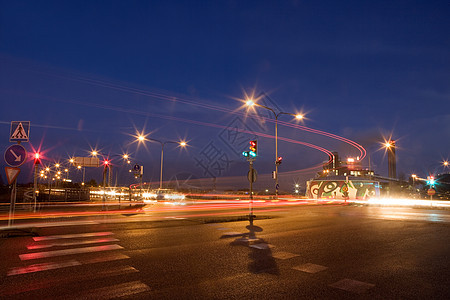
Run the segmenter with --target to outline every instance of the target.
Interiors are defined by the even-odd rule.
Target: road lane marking
[[[106,237],[108,238],[104,238],[89,240],[80,241],[66,242],[57,242],[48,244],[36,245],[31,245],[27,246],[27,249],[31,250],[47,248],[56,247],[70,246],[81,245],[90,244],[101,243],[114,242],[118,242],[119,240],[115,238],[110,238]]]
[[[131,257],[121,254],[117,254],[113,255],[109,254],[110,255],[104,255],[98,258],[79,260],[71,260],[57,263],[53,262],[43,263],[30,265],[25,267],[19,267],[13,268],[8,271],[7,276],[31,273],[50,270],[68,267],[75,266],[90,264],[102,262],[106,262],[125,259],[129,259]]]
[[[336,288],[343,290],[358,294],[360,294],[364,293],[371,288],[375,287],[375,284],[372,284],[359,281],[350,279],[343,279],[339,281],[328,286]]]
[[[67,239],[71,238],[90,237],[97,237],[102,236],[113,235],[113,233],[111,232],[94,232],[90,233],[70,234],[61,235],[43,236],[37,237],[33,237],[33,240],[36,241],[52,240],[57,239]]]
[[[130,257],[126,255],[118,253],[114,254],[103,255],[100,257],[85,259],[81,260],[82,264],[90,264],[95,263],[106,262],[124,259],[129,259]]]
[[[276,253],[272,253],[272,257],[279,259],[284,259],[282,260],[288,259],[299,256],[300,255],[292,253],[286,252],[274,252]]]
[[[135,295],[140,293],[147,292],[151,290],[149,286],[145,284],[140,281],[131,281],[133,282],[128,282],[111,286],[108,286],[100,288],[85,291],[82,293],[69,298],[76,299],[108,299],[125,297]]]
[[[96,272],[87,274],[85,273],[75,273],[68,277],[54,277],[50,279],[43,281],[37,281],[31,284],[23,285],[19,287],[15,286],[15,285],[5,289],[3,292],[4,295],[15,295],[27,292],[49,288],[53,288],[73,282],[84,280],[94,280],[110,277],[125,275],[139,272],[140,271],[130,266],[120,266],[113,269],[101,270],[97,270]]]
[[[68,267],[81,265],[80,261],[74,260],[70,260],[68,261],[57,263],[53,262],[37,264],[29,265],[31,266],[13,268],[8,271],[7,276],[8,276],[31,273],[42,271],[50,270]]]
[[[106,245],[89,247],[58,250],[42,252],[38,252],[26,254],[19,255],[20,260],[28,260],[44,258],[51,257],[67,255],[86,253],[106,251],[113,250],[124,249],[123,247],[116,244],[111,245]]]
[[[304,272],[313,274],[316,273],[323,271],[327,269],[327,267],[315,264],[309,263],[307,263],[302,265],[293,267],[291,268],[293,269]]]
[[[265,250],[269,249],[274,248],[274,246],[270,244],[264,243],[261,243],[257,244],[249,245],[249,247],[254,248],[260,250]]]

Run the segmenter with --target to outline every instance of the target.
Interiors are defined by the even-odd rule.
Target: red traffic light
[[[257,156],[257,140],[252,140],[248,143],[250,143],[249,149],[251,153],[250,153],[253,157]]]
[[[40,153],[38,152],[37,151],[34,155],[34,163],[35,165],[40,164]]]
[[[110,164],[110,161],[109,160],[105,160],[103,163],[105,166]]]
[[[282,163],[282,159],[283,159],[280,155],[276,160],[276,164],[281,164]]]

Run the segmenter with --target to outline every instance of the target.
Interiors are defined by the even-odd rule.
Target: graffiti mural
[[[380,196],[379,183],[374,181],[360,180],[312,180],[307,182],[307,191],[306,196],[315,199],[322,199],[326,198],[333,199],[358,199],[362,200]]]

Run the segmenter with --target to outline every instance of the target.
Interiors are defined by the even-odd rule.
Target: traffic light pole
[[[33,192],[34,208],[34,212],[36,212],[37,200],[37,187],[38,169],[38,164],[35,163],[34,166],[34,179]]]
[[[278,132],[278,114],[275,114],[274,112],[275,118],[275,160],[275,164],[276,168],[275,173],[275,184],[276,182],[275,189],[275,195],[277,200],[278,198],[279,183],[278,174]]]
[[[102,196],[103,204],[103,210],[107,209],[106,208],[106,177],[108,165],[106,164],[104,165],[103,178],[103,198]]]
[[[249,213],[249,221],[252,222],[253,222],[254,217],[253,212],[253,181],[255,180],[254,175],[253,163],[254,159],[252,158],[248,158],[249,164],[249,174],[250,190],[250,194]]]

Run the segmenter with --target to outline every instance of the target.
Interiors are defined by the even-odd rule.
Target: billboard
[[[73,160],[74,160],[73,164],[77,166],[88,167],[98,167],[100,166],[100,162],[99,158],[95,157],[74,157]]]

